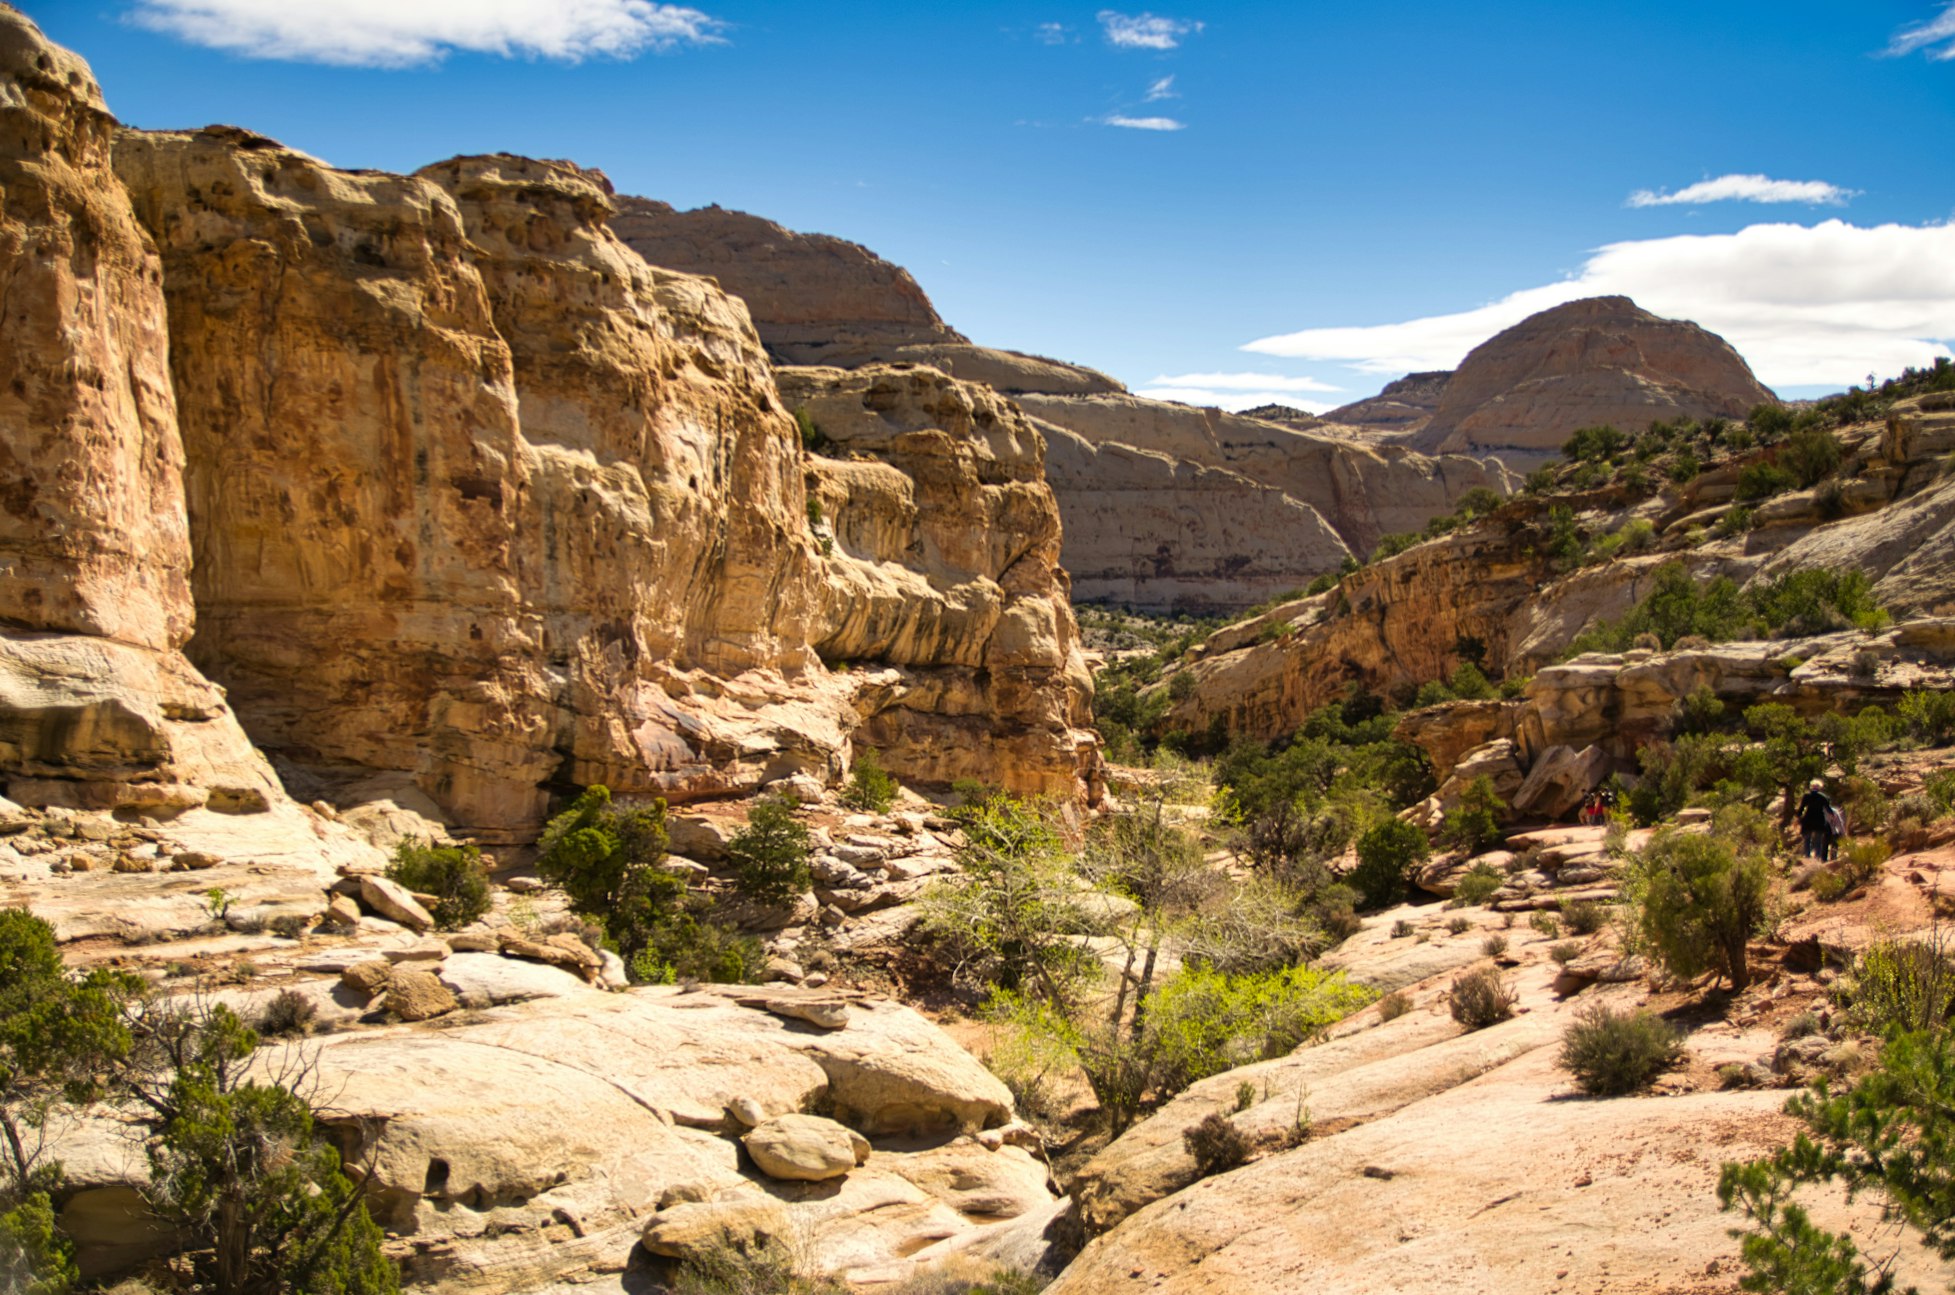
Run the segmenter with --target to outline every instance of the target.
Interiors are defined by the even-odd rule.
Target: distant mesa
[[[1389,384],[1377,395],[1328,411],[1319,421],[1359,428],[1375,433],[1410,436],[1422,431],[1431,420],[1453,372],[1445,370],[1412,373]]]
[[[1693,323],[1657,317],[1622,295],[1573,301],[1533,315],[1475,348],[1445,383],[1430,419],[1409,443],[1427,453],[1497,454],[1516,467],[1554,454],[1576,428],[1603,423],[1638,431],[1653,420],[1743,416],[1758,404],[1777,400],[1727,341]]]

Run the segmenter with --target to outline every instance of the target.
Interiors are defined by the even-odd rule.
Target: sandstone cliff
[[[165,308],[158,258],[109,167],[115,125],[84,62],[51,44],[21,14],[0,6],[0,290],[8,304],[0,326],[0,606],[0,757],[13,796],[36,803],[116,807],[131,812],[178,813],[210,803],[236,810],[265,809],[279,794],[270,770],[251,748],[221,696],[180,654],[195,619],[189,580],[191,545],[183,494],[184,455],[169,376]]]
[[[1538,313],[1473,349],[1447,382],[1427,423],[1412,442],[1427,452],[1506,453],[1519,465],[1557,453],[1572,431],[1587,425],[1612,424],[1626,431],[1639,431],[1653,420],[1743,416],[1755,405],[1776,400],[1727,342],[1690,322],[1663,319],[1639,308],[1626,296],[1578,300]]]
[[[1452,375],[1451,371],[1440,370],[1413,373],[1389,383],[1377,395],[1330,410],[1321,417],[1323,422],[1359,428],[1378,436],[1413,437],[1426,427],[1438,406]]]

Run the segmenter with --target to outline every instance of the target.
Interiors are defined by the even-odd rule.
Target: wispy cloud
[[[723,23],[696,9],[646,0],[336,0],[138,0],[129,16],[136,24],[198,44],[248,57],[353,66],[406,67],[435,63],[455,52],[576,61],[592,57],[631,58],[643,52],[722,42]]]
[[[1330,408],[1334,402],[1313,398],[1302,393],[1331,393],[1342,389],[1313,378],[1254,372],[1230,373],[1194,373],[1158,376],[1136,390],[1136,394],[1148,398],[1237,411],[1270,404],[1281,404],[1319,414]]]
[[[1170,117],[1160,116],[1134,117],[1115,113],[1100,119],[1101,123],[1108,126],[1129,129],[1160,132],[1174,132],[1186,129],[1186,123]]]
[[[1204,26],[1202,22],[1161,17],[1149,13],[1126,15],[1110,10],[1101,10],[1097,16],[1108,42],[1118,48],[1164,51],[1177,48],[1187,36],[1201,32]]]
[[[1180,97],[1178,92],[1173,89],[1175,78],[1172,74],[1158,79],[1150,84],[1145,96],[1145,102],[1156,102]]]
[[[1699,205],[1723,201],[1744,201],[1764,204],[1801,203],[1817,205],[1844,205],[1859,192],[1824,181],[1774,179],[1761,174],[1728,174],[1695,183],[1674,192],[1646,189],[1634,191],[1627,200],[1627,206],[1640,208],[1675,205]]]
[[[1037,25],[1033,32],[1034,38],[1043,44],[1051,46],[1061,45],[1067,43],[1071,34],[1069,28],[1058,22],[1046,22]]]
[[[1256,372],[1239,372],[1231,373],[1212,372],[1157,376],[1147,385],[1154,386],[1206,387],[1221,390],[1254,391],[1310,392],[1333,393],[1344,389],[1313,377],[1284,375]]]
[[[1682,236],[1610,244],[1593,253],[1578,275],[1563,281],[1520,291],[1477,309],[1374,326],[1315,328],[1251,342],[1245,351],[1297,359],[1340,361],[1362,372],[1380,374],[1455,367],[1470,348],[1535,312],[1578,298],[1624,293],[1658,315],[1693,320],[1732,341],[1766,383],[1777,386],[1846,385],[1873,373],[1892,374],[1909,365],[1928,366],[1955,343],[1955,224],[1862,226],[1831,219],[1812,226],[1758,223],[1731,234]]]
[[[1955,0],[1944,0],[1942,12],[1930,20],[1898,30],[1883,53],[1887,57],[1899,57],[1923,50],[1932,61],[1955,61]]]

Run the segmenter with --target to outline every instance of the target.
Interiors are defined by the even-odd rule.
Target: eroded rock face
[[[1377,395],[1330,410],[1321,417],[1323,422],[1359,428],[1376,435],[1412,436],[1423,430],[1430,421],[1452,375],[1450,370],[1415,372],[1387,384]]]
[[[870,366],[855,370],[787,368],[778,373],[783,399],[807,412],[835,448],[807,460],[807,490],[832,549],[823,565],[825,612],[815,647],[826,661],[880,661],[892,668],[858,679],[859,738],[914,775],[939,784],[976,776],[1028,793],[1054,794],[1097,777],[1096,743],[1089,732],[1091,688],[1060,560],[1060,512],[1045,477],[1045,439],[1014,405],[986,387],[955,380],[932,368]]]
[[[715,278],[723,289],[746,303],[763,344],[785,361],[798,364],[828,364],[836,353],[879,352],[917,343],[963,342],[967,339],[944,323],[910,273],[860,245],[827,235],[797,233],[764,218],[713,206],[682,212],[663,202],[637,197],[618,197],[610,225],[620,239],[652,265]]]
[[[1513,453],[1522,461],[1555,454],[1576,428],[1604,423],[1635,432],[1656,419],[1723,417],[1742,418],[1754,405],[1776,401],[1728,342],[1690,322],[1659,318],[1620,296],[1579,300],[1538,313],[1475,348],[1452,375],[1415,444],[1428,452]]]

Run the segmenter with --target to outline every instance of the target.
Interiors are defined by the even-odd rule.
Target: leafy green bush
[[[1748,532],[1752,527],[1754,519],[1753,509],[1741,506],[1735,506],[1721,514],[1713,529],[1714,535],[1718,538],[1731,538]]]
[[[1876,629],[1888,623],[1888,614],[1875,602],[1871,581],[1859,570],[1801,569],[1742,590],[1725,577],[1699,583],[1682,562],[1668,562],[1656,569],[1651,592],[1620,621],[1599,623],[1572,642],[1569,653],[1627,650],[1642,633],[1654,634],[1663,648],[1674,648],[1680,640],[1694,636],[1714,643],[1752,636],[1801,636],[1850,627]]]
[[[705,916],[679,910],[658,926],[653,942],[636,953],[627,965],[630,976],[635,983],[670,984],[689,980],[710,983],[737,984],[759,982],[765,971],[766,951],[758,939],[741,934]]]
[[[1736,497],[1739,501],[1750,502],[1766,499],[1784,492],[1793,485],[1793,475],[1773,462],[1761,461],[1746,466],[1740,470],[1736,486]]]
[[[893,805],[899,790],[899,783],[883,766],[875,749],[864,747],[857,754],[850,776],[850,785],[842,797],[844,804],[865,812],[884,813]]]
[[[1582,1091],[1592,1096],[1618,1096],[1646,1087],[1658,1074],[1676,1063],[1681,1050],[1676,1030],[1660,1018],[1646,1011],[1618,1012],[1598,1002],[1585,1009],[1564,1035],[1558,1063],[1571,1072]]]
[[[1629,443],[1629,436],[1613,426],[1604,424],[1578,428],[1562,446],[1562,455],[1569,460],[1589,462],[1606,460],[1621,452]]]
[[[1838,439],[1831,431],[1815,426],[1809,426],[1793,431],[1779,451],[1778,462],[1801,488],[1810,487],[1834,471],[1843,459],[1843,449]]]
[[[400,841],[386,875],[411,891],[436,897],[431,913],[439,929],[456,930],[473,923],[489,911],[491,900],[489,881],[479,850],[473,845],[437,847],[425,841],[408,838]]]
[[[1201,967],[1189,967],[1166,982],[1148,1005],[1148,1029],[1162,1093],[1176,1092],[1197,1081],[1245,1064],[1286,1055],[1375,999],[1375,991],[1345,979],[1342,974],[1297,967],[1261,974],[1228,975]]]
[[[1955,1010],[1955,965],[1938,937],[1927,940],[1878,940],[1857,958],[1852,973],[1840,990],[1848,1018],[1860,1028],[1878,1034],[1941,1029]]]
[[[536,868],[542,879],[564,889],[573,911],[601,922],[609,941],[629,967],[681,915],[686,898],[684,882],[660,869],[667,847],[664,801],[658,800],[640,808],[620,809],[614,806],[608,788],[596,784],[585,791],[571,807],[551,820],[540,837]]]
[[[796,802],[786,797],[766,797],[754,803],[749,812],[747,825],[727,842],[727,855],[740,893],[752,902],[776,906],[789,903],[809,889],[811,882],[809,865],[813,841],[806,827],[794,815]]]
[[[1715,834],[1687,834],[1673,828],[1660,829],[1633,862],[1625,895],[1630,905],[1636,942],[1672,975],[1685,980],[1714,970],[1737,991],[1749,984],[1747,944],[1763,928],[1769,895],[1769,870],[1762,855],[1750,849],[1741,854],[1731,841]]]
[[[1493,967],[1481,967],[1463,973],[1454,980],[1448,994],[1449,1009],[1453,1019],[1470,1031],[1485,1028],[1512,1017],[1517,1000],[1512,990]]]
[[[1462,793],[1458,805],[1444,816],[1439,835],[1442,842],[1470,854],[1478,853],[1500,842],[1504,835],[1500,826],[1499,815],[1506,807],[1499,797],[1489,776],[1482,775],[1472,780]]]
[[[1790,432],[1794,424],[1794,414],[1783,405],[1761,403],[1753,408],[1747,419],[1747,424],[1753,433],[1767,442],[1777,440]]]
[[[1955,691],[1921,690],[1906,692],[1895,707],[1896,718],[1915,740],[1928,745],[1940,746],[1955,741]]]
[[[1944,769],[1929,775],[1923,782],[1923,793],[1932,805],[1938,817],[1945,817],[1955,814],[1955,769]]]
[[[1874,630],[1885,625],[1889,618],[1874,597],[1872,582],[1863,571],[1811,568],[1794,571],[1749,589],[1747,598],[1767,632],[1775,636],[1806,636],[1852,627]]]
[[[1388,818],[1376,824],[1358,839],[1356,850],[1359,861],[1348,877],[1350,884],[1358,890],[1362,907],[1372,909],[1387,907],[1403,900],[1413,871],[1429,857],[1430,849],[1425,834],[1412,824],[1398,818]]]
[[[1248,1140],[1239,1128],[1225,1116],[1212,1112],[1199,1121],[1183,1130],[1182,1139],[1186,1149],[1195,1162],[1198,1175],[1204,1178],[1236,1168],[1246,1160],[1249,1149]]]
[[[1474,863],[1459,879],[1451,902],[1459,906],[1478,906],[1486,903],[1506,882],[1506,875],[1486,861]]]

